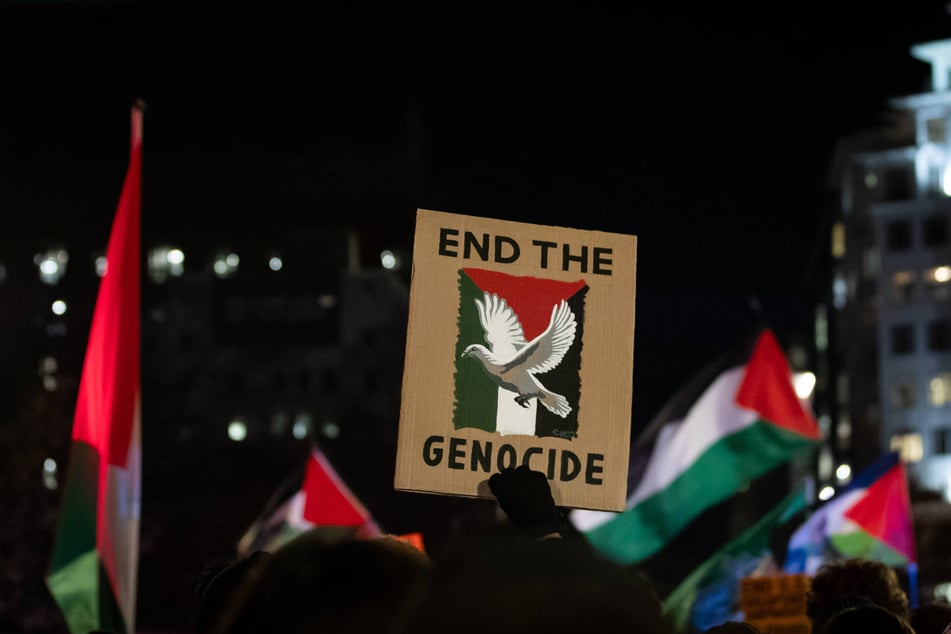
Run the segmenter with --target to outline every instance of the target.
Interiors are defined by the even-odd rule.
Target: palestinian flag
[[[132,111],[132,139],[130,160],[107,247],[107,269],[101,281],[89,335],[76,406],[69,459],[47,583],[72,633],[95,631],[134,632],[141,479],[140,406],[140,228],[142,109],[137,106]]]
[[[663,601],[663,611],[678,632],[692,631],[702,632],[731,620],[736,621],[746,620],[740,609],[740,582],[747,577],[777,574],[778,566],[771,548],[772,533],[807,507],[803,490],[795,490],[754,524],[722,547],[684,579]]]
[[[527,276],[515,276],[488,270],[466,268],[459,271],[458,336],[455,353],[455,403],[453,421],[455,428],[475,428],[502,434],[520,434],[541,437],[554,436],[569,439],[578,434],[578,403],[581,390],[580,375],[584,321],[585,295],[588,288],[584,280],[566,282]],[[471,344],[486,345],[501,360],[509,358],[548,329],[555,312],[564,301],[574,320],[574,336],[559,362],[553,367],[540,369],[534,377],[550,392],[565,399],[559,413],[539,405],[537,398],[528,399],[522,404],[516,401],[517,393],[495,384],[478,360],[462,355]],[[484,307],[487,302],[497,302],[502,309],[511,311],[507,325],[515,335],[503,342],[493,340],[484,323]]]
[[[818,425],[795,393],[789,365],[773,333],[766,328],[690,381],[664,408],[633,447],[627,510],[619,514],[576,510],[571,513],[572,522],[600,552],[624,564],[639,562],[658,552],[701,513],[735,494],[756,478],[791,460],[800,451],[812,446],[819,437]]]
[[[319,448],[313,447],[304,467],[303,474],[291,478],[275,495],[262,514],[245,533],[239,541],[238,550],[240,554],[247,555],[257,550],[273,551],[304,532],[319,526],[340,527],[342,536],[376,537],[380,535],[380,531],[370,513],[339,476],[327,458]]]
[[[848,486],[814,512],[790,538],[785,565],[786,572],[802,572],[812,575],[825,563],[848,558],[860,558],[879,561],[895,568],[917,562],[910,501],[906,474],[897,452],[890,452],[856,476]]]

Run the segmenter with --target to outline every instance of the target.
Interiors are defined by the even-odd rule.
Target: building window
[[[848,296],[848,284],[842,274],[837,272],[834,277],[832,286],[833,306],[837,309],[843,309],[846,304]]]
[[[878,277],[881,267],[881,260],[879,250],[875,248],[870,248],[863,251],[862,256],[862,262],[863,276],[867,279],[875,279]]]
[[[889,250],[894,251],[902,251],[910,249],[912,245],[912,237],[911,224],[906,220],[894,220],[886,224],[886,243]]]
[[[942,406],[951,402],[951,372],[943,372],[934,376],[929,383],[929,402],[935,406]]]
[[[923,220],[922,228],[923,232],[923,241],[926,247],[939,247],[948,244],[948,219],[946,215],[933,215]]]
[[[897,434],[891,437],[890,442],[890,450],[899,452],[901,460],[906,463],[910,463],[919,462],[923,456],[923,445],[921,433],[910,432]]]
[[[852,430],[851,422],[848,416],[844,415],[840,417],[836,430],[836,435],[838,442],[838,446],[840,450],[848,450],[851,448]]]
[[[935,448],[934,453],[938,455],[946,455],[951,454],[951,427],[943,427],[941,428],[937,428],[934,433]]]
[[[946,140],[946,123],[944,117],[937,117],[929,119],[925,122],[927,142],[938,144],[944,143]]]
[[[896,324],[891,327],[890,335],[891,337],[891,353],[894,355],[903,355],[913,353],[915,348],[914,335],[914,328],[913,324]]]
[[[892,275],[892,296],[894,301],[900,304],[910,303],[914,297],[915,280],[912,271],[898,271]]]
[[[933,299],[939,301],[948,300],[951,296],[951,266],[943,265],[928,269],[923,275],[928,295]]]
[[[844,258],[846,251],[846,241],[845,226],[842,221],[838,221],[833,224],[831,234],[831,253],[834,258],[839,259]]]
[[[937,351],[944,351],[951,350],[951,319],[943,319],[932,321],[928,327],[928,345],[930,350]]]
[[[908,200],[913,197],[913,185],[912,170],[905,166],[888,168],[884,176],[884,199],[891,201]]]
[[[902,381],[892,385],[890,397],[892,402],[898,409],[907,409],[915,406],[915,391],[913,381]]]

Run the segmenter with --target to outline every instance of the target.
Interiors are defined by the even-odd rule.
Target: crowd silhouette
[[[483,634],[615,632],[646,634],[674,634],[674,629],[663,613],[661,600],[646,581],[632,569],[602,558],[573,528],[553,502],[545,475],[522,466],[493,475],[488,483],[513,531],[474,536],[456,545],[437,562],[413,546],[394,537],[364,538],[331,527],[315,528],[272,552],[259,551],[233,561],[210,561],[195,585],[194,634],[247,634],[258,632],[341,634],[373,633],[378,634]],[[932,603],[912,608],[894,570],[879,562],[853,559],[824,566],[811,580],[805,606],[813,634],[951,634],[951,605]],[[731,621],[709,628],[704,634],[766,634],[747,622]]]

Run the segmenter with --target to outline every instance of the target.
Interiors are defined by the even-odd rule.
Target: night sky
[[[836,141],[882,122],[891,98],[929,90],[929,66],[910,57],[910,45],[951,36],[951,17],[944,2],[848,2],[765,3],[755,8],[692,1],[620,12],[621,2],[481,3],[461,14],[464,5],[410,5],[399,15],[381,3],[351,3],[345,12],[323,6],[265,3],[240,10],[224,3],[68,2],[0,2],[0,263],[6,267],[8,289],[37,280],[32,254],[59,243],[76,253],[104,248],[127,163],[130,106],[137,97],[146,101],[143,167],[143,238],[146,245],[165,239],[189,246],[354,221],[394,244],[411,238],[416,207],[560,226],[638,235],[638,278],[634,368],[634,420],[642,426],[679,384],[754,325],[753,297],[780,338],[809,331],[814,300],[823,290],[815,265],[835,202],[826,184]],[[413,166],[408,172],[391,169],[401,161]]]
[[[574,2],[406,5],[399,15],[381,3],[348,3],[345,13],[327,5],[266,3],[240,9],[220,2],[0,2],[0,262],[6,269],[5,296],[23,298],[37,286],[33,254],[58,244],[79,255],[105,246],[128,157],[130,107],[137,97],[146,101],[143,166],[143,239],[145,248],[162,240],[195,248],[353,221],[382,243],[410,241],[416,207],[639,236],[634,373],[634,426],[644,425],[680,383],[764,318],[782,340],[809,332],[814,300],[824,291],[815,265],[835,202],[827,184],[836,141],[882,122],[891,98],[929,90],[929,68],[909,55],[911,44],[951,37],[951,17],[944,2],[805,2],[734,7],[691,0],[656,9]],[[0,347],[26,357],[18,334],[4,332]],[[0,387],[5,412],[18,408],[13,384]],[[4,320],[28,307],[0,305]],[[76,351],[85,344],[81,327],[70,334]],[[1,378],[27,376],[4,366]],[[164,606],[152,606],[151,618],[158,620]],[[41,507],[49,525],[52,505]]]
[[[907,2],[899,6],[847,1],[798,3],[752,9],[697,2],[680,3],[667,9],[620,12],[608,3],[480,4],[478,10],[457,18],[415,4],[413,14],[396,14],[370,3],[344,13],[282,7],[238,10],[213,3],[7,3],[0,6],[0,52],[4,61],[0,101],[0,201],[5,224],[0,243],[6,250],[32,253],[59,239],[80,247],[104,244],[127,157],[129,106],[136,97],[146,100],[143,225],[145,239],[206,240],[230,234],[252,236],[273,227],[361,218],[395,240],[411,235],[415,207],[582,228],[639,235],[635,389],[648,415],[675,383],[748,329],[754,318],[748,298],[755,297],[778,334],[808,327],[816,280],[813,267],[833,203],[826,185],[835,140],[881,122],[889,98],[928,90],[929,68],[909,55],[909,45],[951,35],[951,20],[942,2]],[[412,155],[418,168],[409,185],[385,170],[372,171],[373,157]],[[368,165],[343,179],[338,177],[342,165]]]

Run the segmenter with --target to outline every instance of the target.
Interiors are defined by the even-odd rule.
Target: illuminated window
[[[899,452],[901,460],[906,463],[912,463],[920,461],[923,456],[923,446],[921,434],[914,432],[909,432],[892,436],[890,440],[890,450]]]
[[[943,265],[929,269],[924,272],[923,276],[927,289],[928,295],[933,299],[941,301],[951,299],[951,266]]]
[[[845,227],[844,222],[838,221],[833,224],[831,234],[831,252],[832,256],[838,259],[844,257],[846,252]]]
[[[816,310],[815,325],[815,343],[816,349],[822,351],[827,349],[829,344],[829,329],[828,318],[826,312],[826,307],[823,305],[819,305]]]
[[[928,327],[928,346],[930,350],[937,351],[942,351],[951,350],[951,319],[943,319],[932,321]]]
[[[894,301],[902,304],[911,302],[914,296],[914,290],[915,280],[912,271],[898,271],[892,275],[892,294]]]
[[[886,226],[886,243],[889,250],[894,251],[902,251],[910,249],[912,245],[912,235],[910,223],[906,220],[895,220],[890,222]]]
[[[915,349],[914,332],[914,328],[913,324],[894,324],[890,330],[890,344],[891,354],[898,356],[912,353]]]
[[[929,403],[935,406],[942,406],[951,402],[951,372],[943,372],[934,376],[929,382]]]
[[[848,285],[841,273],[836,273],[836,274],[833,280],[832,290],[833,296],[833,304],[836,309],[841,309],[845,307],[847,301],[848,291]]]
[[[915,392],[913,382],[909,381],[902,381],[892,386],[890,392],[891,402],[897,407],[901,409],[907,409],[915,406]]]
[[[817,474],[820,480],[827,481],[831,478],[833,470],[834,464],[832,453],[828,446],[825,446],[820,449],[817,461]]]
[[[944,455],[951,454],[951,427],[937,428],[934,433],[935,449],[934,453],[938,455]]]
[[[936,215],[925,218],[922,225],[923,233],[923,241],[925,246],[932,247],[945,246],[948,242],[948,217],[944,215]]]

